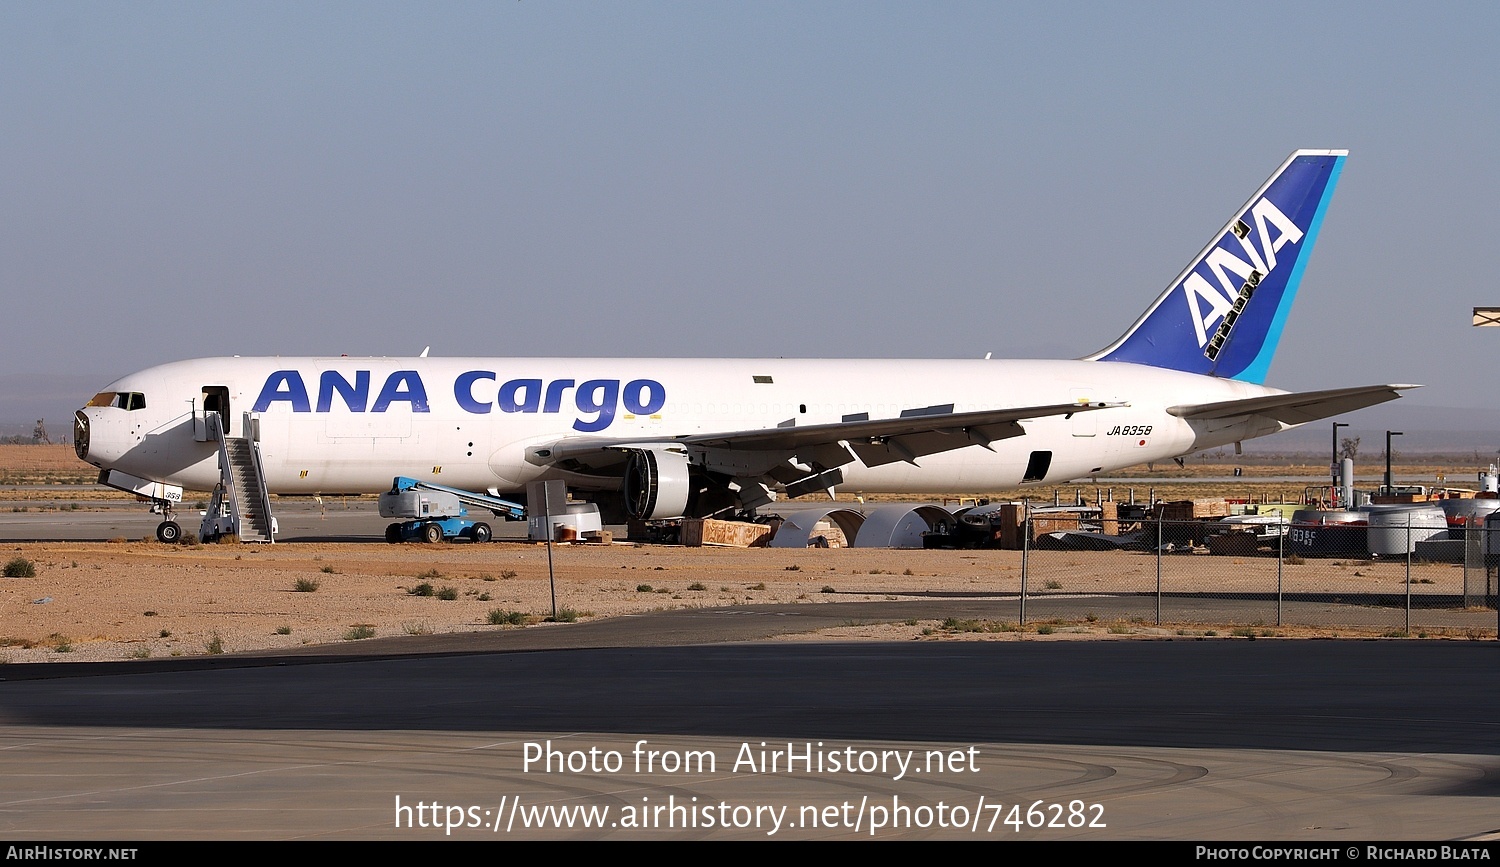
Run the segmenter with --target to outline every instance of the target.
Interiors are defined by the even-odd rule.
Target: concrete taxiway
[[[573,650],[588,628],[548,630],[552,645],[481,654],[416,639],[290,658],[226,657],[89,665],[12,666],[0,671],[0,830],[13,837],[116,838],[579,838],[806,837],[937,837],[1049,839],[1466,839],[1494,832],[1500,785],[1500,701],[1494,674],[1500,648],[1485,642],[1176,641],[1041,643],[698,644],[650,646],[672,612],[617,623],[612,646]],[[904,754],[919,768],[830,769],[826,759]],[[618,768],[526,762],[547,744],[561,756],[619,756]],[[777,750],[821,757],[818,769],[756,764]],[[699,764],[666,768],[673,756],[698,755]],[[538,814],[534,810],[581,807],[596,812]],[[642,769],[636,757],[653,751],[658,762]]]
[[[59,490],[57,501],[48,503],[32,501],[0,501],[4,516],[0,523],[0,542],[49,541],[104,541],[116,538],[136,539],[153,538],[162,516],[150,512],[146,504],[126,500],[106,501],[70,501],[65,490]],[[280,531],[278,541],[336,541],[381,540],[389,519],[380,518],[376,501],[329,497],[320,502],[312,498],[289,498],[277,501],[276,514]],[[493,519],[496,539],[517,539],[526,537],[527,523]],[[178,510],[175,517],[185,532],[197,532],[202,513],[190,504]]]

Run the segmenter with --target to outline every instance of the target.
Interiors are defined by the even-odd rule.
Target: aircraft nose
[[[132,444],[119,419],[110,418],[106,413],[114,413],[118,411],[95,407],[85,407],[74,414],[75,451],[80,459],[99,467],[107,467],[119,460],[130,448]]]
[[[90,427],[88,418],[82,410],[75,412],[74,427],[74,439],[75,451],[80,460],[87,461],[89,450]]]

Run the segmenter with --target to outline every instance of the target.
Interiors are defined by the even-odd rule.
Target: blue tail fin
[[[1090,360],[1131,362],[1252,382],[1263,383],[1347,153],[1341,150],[1299,150],[1293,153],[1128,331],[1112,345],[1091,356]]]

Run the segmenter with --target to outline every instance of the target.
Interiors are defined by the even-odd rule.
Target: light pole
[[[1494,307],[1474,307],[1472,325],[1476,327],[1495,327],[1500,326],[1500,308]],[[1495,606],[1497,617],[1497,640],[1500,640],[1500,597],[1497,597]]]
[[[1337,488],[1340,482],[1339,475],[1340,462],[1338,448],[1338,430],[1342,427],[1348,427],[1350,423],[1342,423],[1334,422],[1332,425],[1332,444],[1331,473],[1333,486]]]
[[[1386,465],[1385,469],[1384,482],[1385,494],[1389,496],[1393,493],[1393,480],[1391,464],[1392,460],[1392,449],[1391,442],[1393,436],[1403,436],[1403,432],[1386,430],[1386,437],[1385,460]]]

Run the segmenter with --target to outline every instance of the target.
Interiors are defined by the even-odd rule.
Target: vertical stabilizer
[[[1130,362],[1257,383],[1263,383],[1348,151],[1341,150],[1299,150],[1293,153],[1120,339],[1088,360]]]

